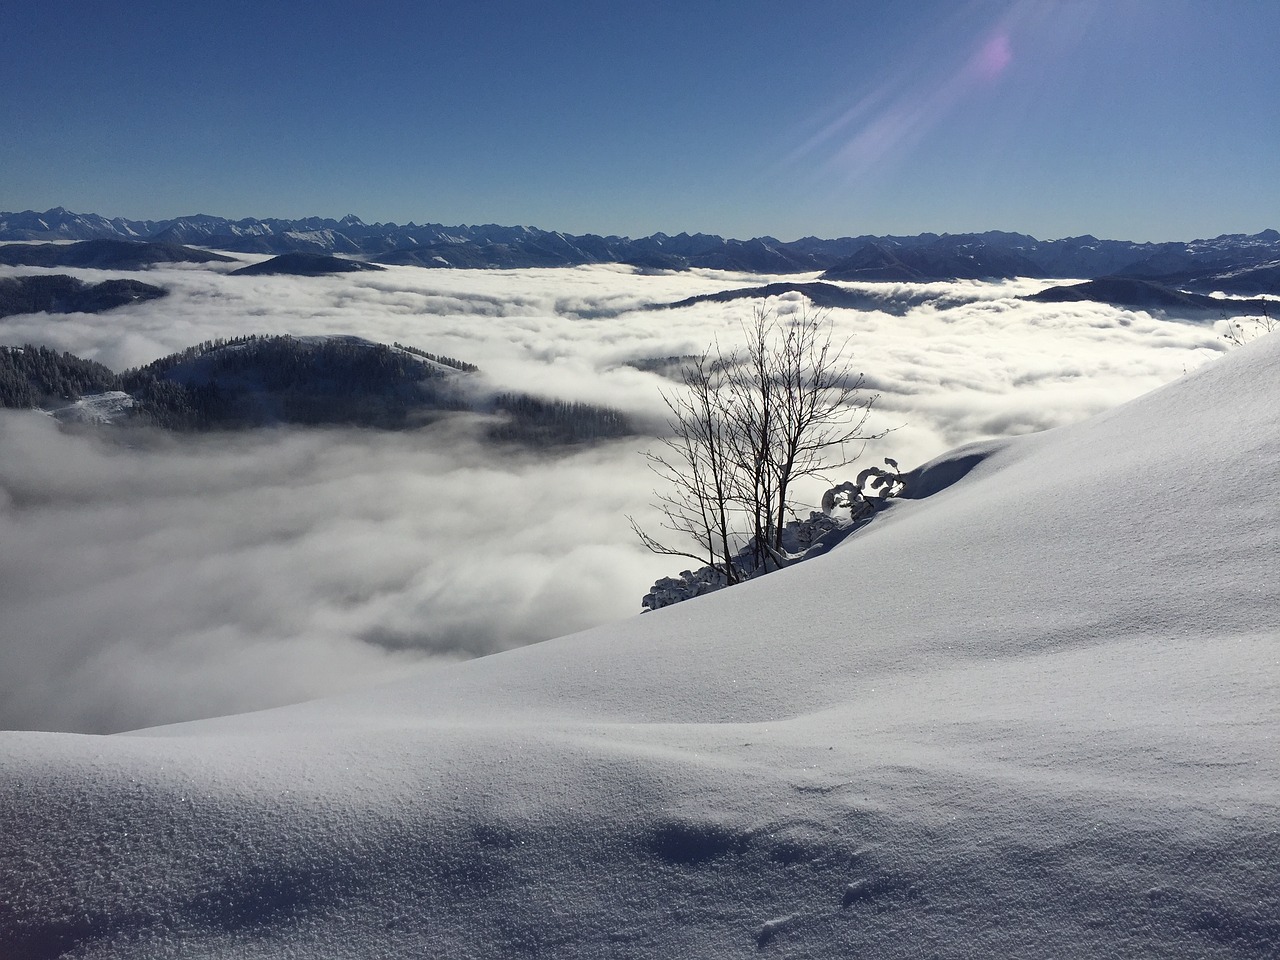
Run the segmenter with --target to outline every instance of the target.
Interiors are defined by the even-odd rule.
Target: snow
[[[136,406],[136,401],[125,391],[107,391],[102,393],[86,395],[65,406],[49,411],[54,418],[65,423],[90,423],[103,424],[120,422],[128,417],[131,410]]]
[[[22,958],[527,957],[1265,957],[1280,953],[1280,637],[1280,541],[1276,521],[1280,427],[1271,402],[1280,386],[1280,338],[1266,337],[1151,393],[1078,425],[953,451],[929,466],[926,498],[898,501],[827,555],[727,590],[573,636],[441,668],[421,679],[293,707],[105,737],[35,733],[0,734],[0,943]]]

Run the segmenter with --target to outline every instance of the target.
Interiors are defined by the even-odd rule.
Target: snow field
[[[1092,420],[1046,433],[954,452],[933,466],[954,481],[922,500],[902,501],[826,556],[729,590],[595,630],[440,669],[425,677],[324,701],[110,737],[22,733],[0,735],[0,938],[20,958],[541,956],[1226,957],[1273,956],[1280,944],[1280,736],[1276,504],[1280,427],[1271,408],[1280,344],[1271,337]]]

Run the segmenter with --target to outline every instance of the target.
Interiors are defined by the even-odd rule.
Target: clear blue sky
[[[739,237],[1014,229],[1046,238],[1083,234],[1138,240],[1187,239],[1280,226],[1280,5],[1273,0],[742,0],[669,2],[441,0],[182,3],[8,0],[0,18],[0,210],[44,209],[55,205],[112,216],[159,218],[201,212],[233,217],[359,216],[368,221],[528,224],[578,233],[712,232]]]

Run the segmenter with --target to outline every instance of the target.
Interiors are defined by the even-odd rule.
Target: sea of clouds
[[[70,431],[38,412],[0,411],[0,728],[105,732],[271,706],[362,687],[634,615],[654,578],[677,573],[682,562],[645,553],[628,529],[627,513],[656,528],[642,438],[551,454],[485,444],[468,416],[409,432],[293,428],[200,437]],[[700,353],[713,339],[732,349],[751,301],[662,308],[683,298],[783,279],[707,271],[651,275],[609,266],[546,270],[472,271],[393,268],[381,273],[312,278],[229,276],[225,269],[159,268],[136,276],[171,289],[167,298],[98,315],[27,315],[0,319],[0,344],[40,343],[124,369],[205,340],[249,334],[349,334],[404,343],[479,364],[484,387],[619,406],[652,433],[662,426],[662,378],[624,365],[630,359]],[[1094,304],[1032,304],[1017,298],[1048,285],[1041,280],[1001,283],[859,285],[885,299],[886,310],[830,312],[876,400],[871,429],[890,432],[863,453],[868,463],[891,455],[907,468],[970,440],[1042,430],[1085,418],[1178,377],[1225,349],[1213,328]],[[0,268],[0,275],[64,271],[96,282],[118,272]],[[789,295],[770,304],[783,317],[802,305]]]

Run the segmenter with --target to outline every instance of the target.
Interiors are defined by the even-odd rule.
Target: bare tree
[[[668,410],[668,435],[660,439],[665,451],[647,453],[650,468],[670,489],[655,492],[655,505],[664,516],[663,528],[691,539],[702,553],[670,546],[647,533],[630,517],[631,526],[646,547],[656,553],[703,560],[722,575],[727,583],[737,583],[737,571],[733,563],[735,492],[737,486],[733,419],[722,405],[726,397],[725,366],[708,351],[684,366],[681,379],[683,390],[662,394]]]
[[[1241,346],[1260,336],[1280,331],[1280,313],[1273,310],[1266,297],[1262,297],[1262,310],[1259,315],[1226,320],[1223,338],[1233,346]]]
[[[747,573],[784,565],[783,528],[794,512],[797,481],[851,463],[871,436],[865,429],[875,397],[862,394],[863,377],[852,370],[847,341],[836,341],[830,315],[805,304],[792,317],[780,318],[761,303],[743,326],[745,346],[727,353],[716,343],[683,369],[680,389],[662,394],[670,414],[662,451],[649,454],[650,467],[664,483],[654,505],[664,514],[663,528],[694,541],[701,554],[669,545],[630,523],[644,545],[655,552],[703,560],[730,584]],[[753,549],[743,571],[734,560],[748,542]]]
[[[791,510],[794,481],[849,464],[860,454],[866,438],[865,429],[874,397],[861,398],[862,376],[852,372],[846,352],[848,341],[834,342],[832,325],[826,312],[813,310],[806,306],[785,326],[775,321],[771,380],[753,385],[756,390],[775,395],[772,403],[775,413],[770,434],[767,468],[772,475],[773,508],[772,547],[780,552],[782,529]]]
[[[742,356],[721,357],[720,362],[730,375],[725,385],[726,407],[731,410],[736,429],[731,432],[734,462],[739,468],[736,472],[735,500],[749,519],[754,566],[760,567],[768,565],[777,472],[772,468],[774,439],[777,429],[777,391],[774,384],[774,345],[776,317],[761,303],[756,305],[751,320],[743,324],[745,343]]]

